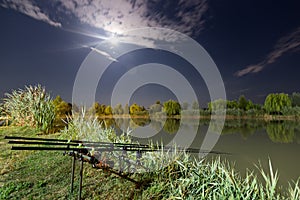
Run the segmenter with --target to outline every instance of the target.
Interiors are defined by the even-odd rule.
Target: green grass
[[[104,171],[94,169],[86,163],[84,165],[84,171],[83,190],[82,197],[85,199],[296,199],[300,199],[299,181],[293,184],[285,190],[280,190],[277,186],[277,172],[274,172],[270,161],[270,170],[267,172],[260,170],[263,177],[263,181],[259,180],[256,175],[250,172],[244,177],[234,170],[229,163],[220,160],[216,158],[211,161],[202,160],[200,163],[193,160],[187,155],[183,154],[179,154],[172,163],[162,169],[147,173],[135,174],[129,176],[139,182],[136,184]],[[8,144],[3,140],[4,135],[19,135],[33,137],[37,137],[38,132],[36,130],[24,127],[9,127],[5,128],[0,128],[0,136],[1,140],[0,153],[1,157],[0,164],[1,168],[0,199],[77,199],[78,186],[79,162],[76,162],[75,183],[74,194],[70,196],[70,182],[71,158],[67,156],[63,156],[62,152],[28,151],[11,151]],[[61,136],[58,134],[44,136],[53,138]]]
[[[62,152],[30,151],[11,151],[9,146],[3,139],[5,135],[19,135],[31,137],[37,137],[38,132],[34,129],[18,127],[12,127],[4,128],[0,128],[1,147],[0,152],[1,157],[0,164],[1,168],[0,191],[0,199],[67,199],[71,197],[71,199],[76,199],[79,185],[79,162],[76,162],[76,166],[74,187],[74,194],[70,196],[71,164],[72,159],[68,156],[64,156]],[[89,164],[84,163],[84,175],[83,198],[88,199],[127,199],[134,195],[135,188],[135,184],[111,174],[98,170],[93,169]],[[59,137],[55,134],[53,135],[41,136],[43,137]]]

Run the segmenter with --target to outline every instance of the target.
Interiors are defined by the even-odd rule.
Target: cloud
[[[295,31],[288,35],[280,39],[275,46],[273,51],[268,55],[266,60],[266,64],[270,64],[273,63],[280,57],[285,53],[289,51],[298,51],[300,47],[300,27],[298,27]]]
[[[235,75],[239,77],[243,76],[250,73],[257,73],[263,70],[264,66],[265,65],[259,64],[257,65],[252,65],[248,66],[245,68],[236,72]]]
[[[196,35],[203,30],[205,20],[204,16],[208,9],[208,5],[207,0],[180,0],[176,1],[170,0],[154,0],[150,1],[146,0],[89,0],[59,0],[43,3],[39,1],[29,0],[5,0],[0,6],[7,8],[13,9],[34,18],[35,19],[43,21],[54,26],[61,27],[64,21],[68,18],[72,21],[74,18],[84,24],[88,24],[89,26],[102,29],[109,33],[121,33],[132,29],[144,27],[162,27],[172,29],[190,35]]]
[[[240,77],[246,75],[250,73],[257,73],[263,70],[266,66],[275,62],[284,54],[291,51],[295,52],[300,50],[300,28],[299,26],[296,30],[289,34],[279,39],[271,52],[266,56],[264,60],[257,64],[248,66],[241,70],[237,71],[234,75],[238,77]]]
[[[1,7],[12,9],[29,16],[37,20],[39,20],[47,23],[51,25],[56,27],[60,27],[62,26],[61,23],[51,20],[49,16],[45,13],[37,6],[31,1],[27,0],[4,0],[0,5]]]
[[[148,48],[155,48],[157,43],[166,42],[175,42],[182,41],[187,38],[178,38],[179,35],[174,32],[161,30],[151,33],[148,32],[144,34],[138,32],[140,28],[151,27],[166,28],[180,32],[192,36],[197,36],[204,29],[205,19],[205,15],[208,9],[208,4],[207,0],[150,0],[80,0],[60,0],[50,1],[28,0],[5,0],[0,6],[18,11],[35,19],[43,21],[53,26],[59,27],[63,30],[103,40],[117,38],[118,42],[123,43],[131,44]],[[89,47],[89,49],[93,50],[113,61],[117,61],[113,57],[106,55],[104,51],[98,51]],[[88,25],[90,29],[83,25]]]
[[[77,17],[80,21],[94,27],[101,28],[109,32],[115,33],[119,33],[136,28],[147,27],[149,26],[154,27],[161,27],[173,29],[190,35],[198,33],[203,29],[203,25],[205,21],[203,17],[208,8],[206,0],[186,0],[174,1],[156,0],[152,1],[142,0],[127,1],[125,0],[121,1],[117,0],[90,1],[84,0],[72,0],[70,1],[60,0],[61,5],[70,13]]]
[[[205,0],[187,0],[173,1],[158,0],[154,1],[145,1],[147,6],[147,18],[150,26],[157,26],[161,27],[168,28],[193,36],[193,35],[197,35],[203,30],[205,22],[204,16],[207,12],[208,8],[208,2]]]
[[[98,49],[94,47],[83,46],[83,47],[88,48],[96,52],[101,55],[102,55],[108,59],[115,62],[117,62],[119,61],[115,58],[111,56],[111,55],[104,51]]]

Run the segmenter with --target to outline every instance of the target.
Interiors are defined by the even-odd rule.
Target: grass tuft
[[[5,94],[6,98],[4,100],[3,108],[3,112],[12,119],[14,124],[21,125],[25,125],[35,127],[39,130],[45,132],[49,132],[53,126],[53,124],[55,117],[55,113],[54,106],[49,94],[46,92],[45,88],[40,85],[35,86],[25,86],[25,89],[14,90],[10,93]]]

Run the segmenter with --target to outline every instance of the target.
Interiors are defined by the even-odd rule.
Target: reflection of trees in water
[[[176,133],[178,130],[180,126],[180,120],[178,119],[167,118],[165,123],[163,127],[163,130],[168,133]]]
[[[285,143],[292,143],[295,137],[295,128],[294,124],[287,121],[275,121],[277,122],[272,122],[268,123],[267,128],[266,126],[266,131],[270,139],[274,142]]]
[[[295,126],[295,140],[299,145],[300,143],[300,124],[297,126]]]
[[[142,127],[147,125],[150,124],[151,121],[150,118],[132,118],[130,122],[130,124],[131,126],[136,128],[142,126]]]
[[[223,131],[222,129],[222,134],[228,134],[237,133],[241,134],[244,139],[245,139],[252,135],[256,132],[261,129],[263,129],[265,122],[260,120],[249,120],[236,119],[232,120],[226,120],[224,126]]]
[[[252,120],[235,119],[231,120],[226,120],[224,127],[221,134],[240,134],[245,139],[257,132],[257,131],[265,129],[269,137],[273,142],[286,143],[290,143],[294,141],[300,144],[300,124],[296,121],[276,121],[268,122],[261,120]],[[150,124],[154,131],[158,132],[162,130],[167,133],[172,134],[177,133],[180,127],[187,132],[187,133],[191,130],[196,131],[199,127],[203,126],[207,127],[211,120],[202,120],[198,121],[198,119],[183,119],[180,125],[181,120],[179,119],[168,118],[164,120],[151,120],[148,118],[117,118],[115,119],[101,119],[100,122],[102,122],[102,126],[113,127],[123,132],[128,129],[133,129],[145,126]],[[215,128],[217,131],[218,127],[217,124],[212,123],[212,126],[216,126]],[[212,127],[213,131],[214,127]]]
[[[163,127],[163,121],[153,120],[151,121],[151,125],[150,125],[155,131],[159,132]]]
[[[270,139],[274,142],[286,143],[290,143],[294,141],[294,140],[300,143],[300,124],[296,121],[274,121],[268,122],[261,120],[241,120],[236,119],[232,120],[226,120],[225,123],[222,133],[222,134],[226,134],[239,133],[244,137],[242,138],[246,138],[252,135],[257,131],[265,129]]]

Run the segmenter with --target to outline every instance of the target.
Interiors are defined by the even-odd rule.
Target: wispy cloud
[[[3,7],[15,10],[38,20],[43,21],[53,26],[59,27],[66,31],[72,32],[95,38],[102,40],[117,38],[118,42],[132,44],[149,48],[156,48],[156,42],[174,42],[179,40],[178,35],[171,32],[158,31],[146,34],[138,33],[140,28],[150,27],[167,28],[192,36],[197,36],[203,30],[205,22],[205,15],[208,9],[208,4],[207,0],[151,0],[153,1],[144,0],[58,0],[46,2],[37,0],[4,0],[0,5]],[[90,47],[86,47],[100,54],[113,61],[118,61],[104,51]],[[79,24],[89,25],[91,29],[85,28]]]
[[[27,0],[3,0],[0,4],[1,7],[12,9],[29,16],[37,20],[39,20],[47,23],[51,25],[56,27],[60,27],[62,26],[61,23],[51,20],[49,16],[41,10],[38,6],[34,4],[34,2]]]
[[[117,62],[119,61],[115,58],[111,56],[111,55],[104,51],[97,49],[97,48],[84,45],[82,47],[90,49],[105,57],[110,60],[116,62]]]
[[[75,16],[82,22],[98,28],[101,28],[109,32],[116,33],[127,31],[131,29],[151,26],[152,27],[163,27],[172,29],[189,34],[195,34],[202,30],[205,21],[203,16],[206,12],[208,8],[206,0],[182,0],[178,1],[168,0],[156,0],[152,1],[142,0],[133,0],[127,1],[111,0],[95,1],[71,0],[72,1],[59,0],[64,8]]]
[[[266,66],[275,62],[284,54],[291,51],[295,52],[300,50],[300,27],[298,27],[295,31],[279,39],[271,52],[267,55],[265,59],[257,64],[248,66],[243,69],[236,72],[235,75],[236,76],[240,77],[246,75],[250,73],[257,73],[263,70]]]
[[[147,14],[146,19],[150,22],[148,22],[150,26],[156,26],[168,28],[190,35],[196,35],[200,33],[204,28],[205,21],[206,21],[204,16],[207,12],[209,7],[207,0],[178,0],[180,1],[168,0],[170,1],[162,0],[150,1],[144,0],[147,7]]]
[[[204,15],[208,9],[208,5],[207,0],[181,0],[177,1],[169,0],[155,0],[151,1],[145,0],[88,0],[58,0],[51,2],[47,2],[47,6],[43,3],[33,0],[4,0],[0,5],[3,7],[13,9],[34,18],[35,19],[43,21],[53,26],[61,27],[65,18],[69,16],[72,20],[74,17],[82,23],[90,25],[92,27],[99,28],[109,33],[121,33],[135,28],[148,27],[161,27],[168,28],[191,35],[197,34],[203,29],[205,21]]]
[[[259,64],[247,66],[247,67],[243,69],[236,72],[235,75],[236,76],[240,77],[246,75],[250,73],[257,73],[261,71],[262,71],[265,66],[265,65],[266,64],[260,63]]]

